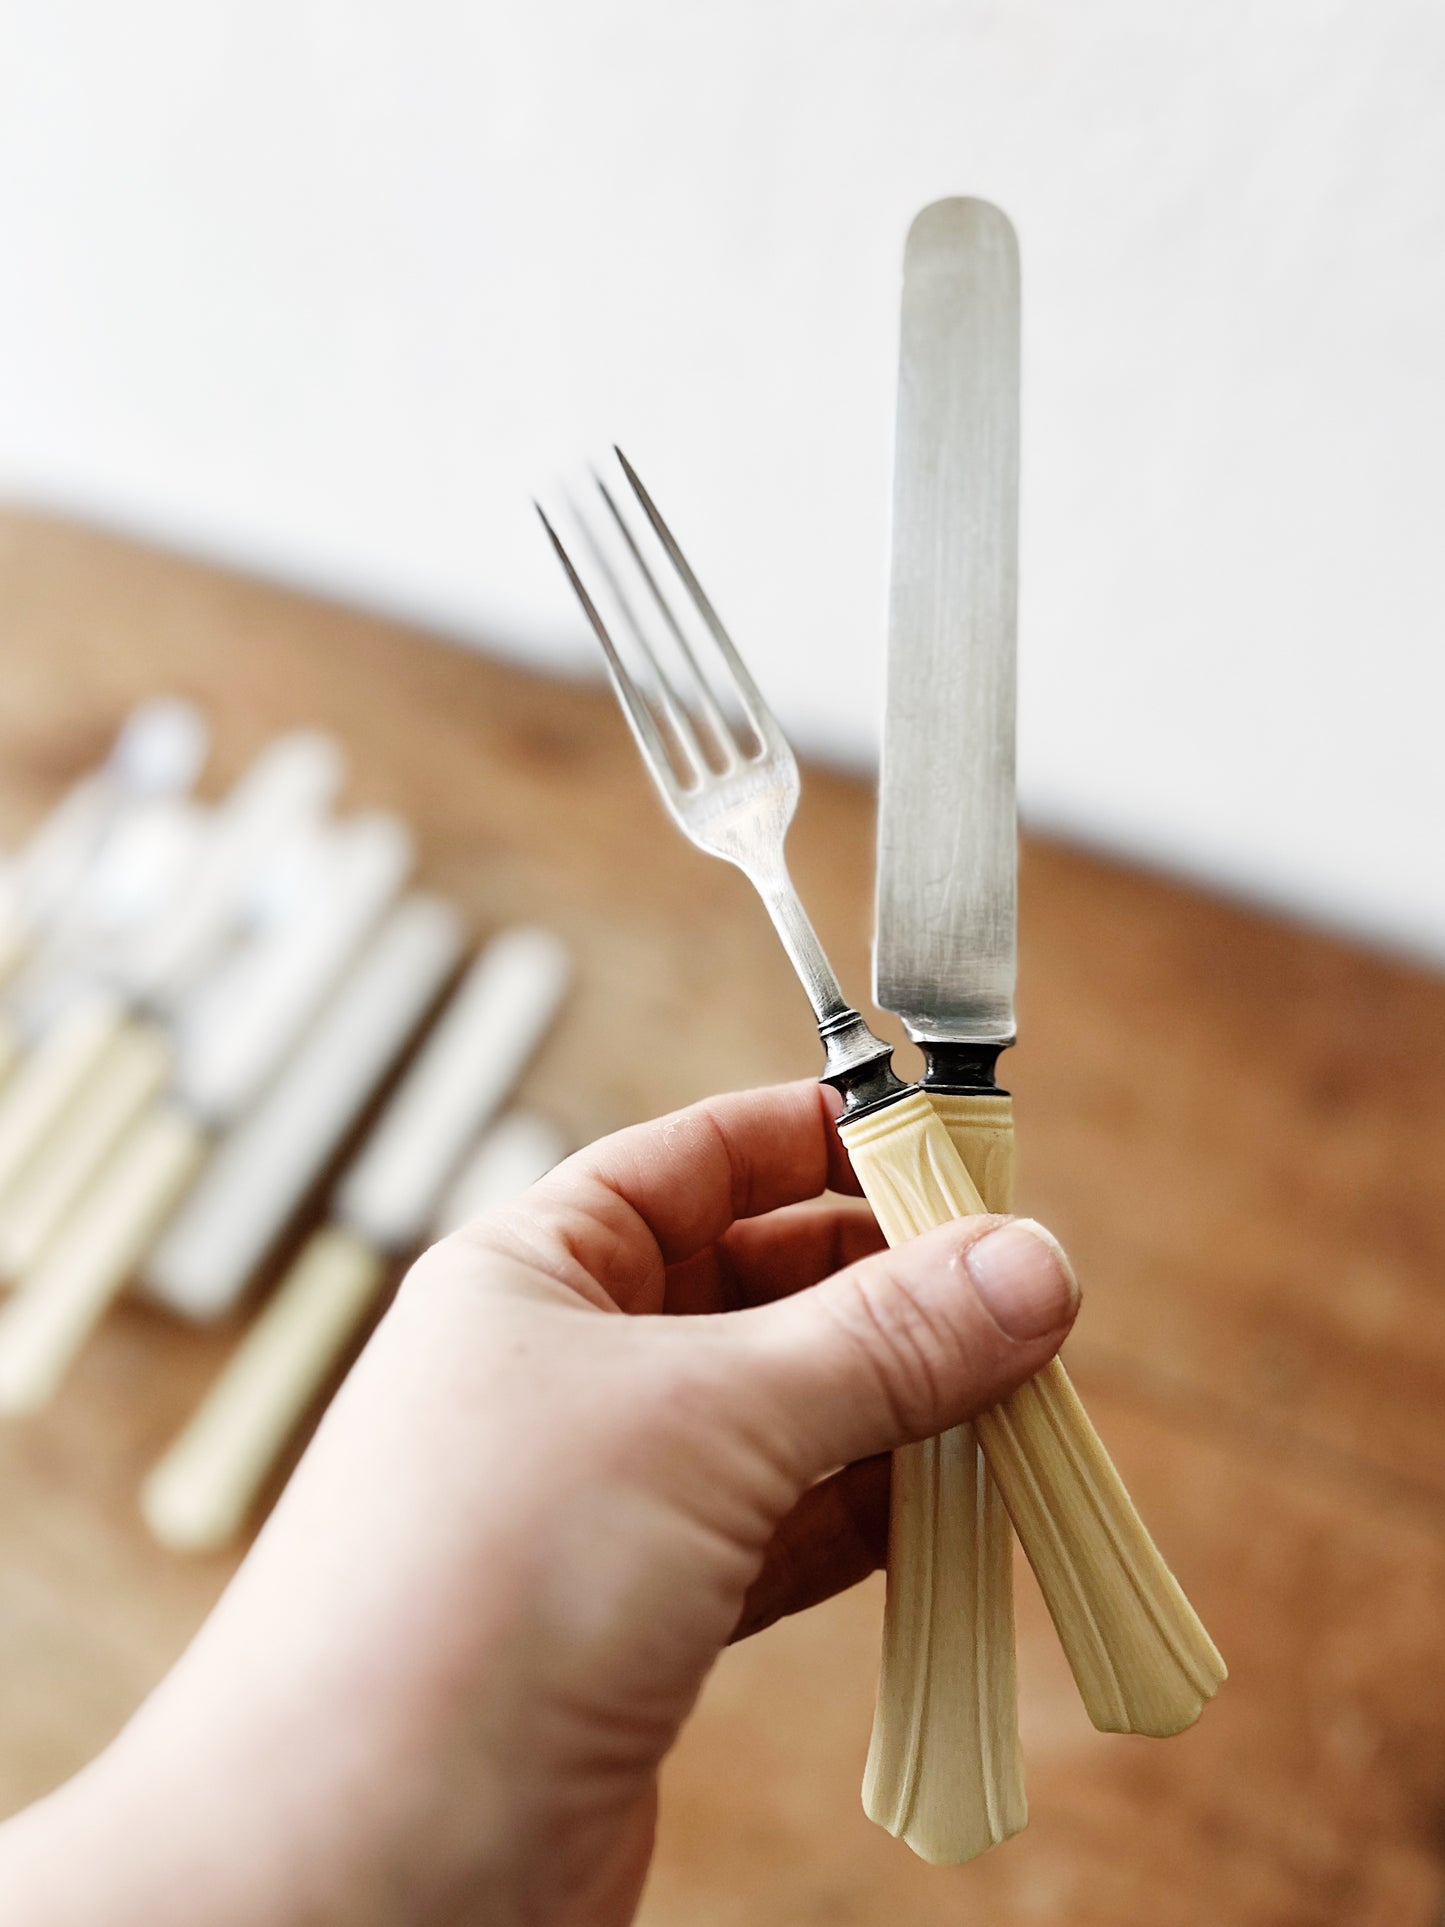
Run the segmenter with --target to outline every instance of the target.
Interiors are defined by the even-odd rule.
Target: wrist
[[[371,1732],[365,1750],[309,1717],[303,1746],[295,1733],[229,1730],[222,1743],[200,1742],[189,1722],[172,1724],[168,1709],[147,1707],[107,1750],[70,1781],[0,1828],[0,1885],[9,1915],[38,1927],[191,1927],[202,1913],[209,1927],[293,1927],[297,1921],[364,1927],[403,1920],[418,1927],[479,1913],[505,1927],[519,1882],[507,1850],[515,1842],[495,1789],[446,1783],[439,1764],[378,1757]],[[463,1833],[454,1823],[460,1803],[470,1822]]]

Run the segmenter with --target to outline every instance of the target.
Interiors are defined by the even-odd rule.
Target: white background
[[[509,7],[449,0],[0,0],[0,485],[9,495],[69,505],[434,621],[469,640],[590,671],[589,644],[531,524],[527,493],[615,435],[642,468],[799,743],[865,765],[878,729],[898,260],[910,214],[938,194],[969,191],[1000,201],[1021,231],[1026,294],[1021,797],[1033,819],[1445,957],[1442,609],[1445,597],[1445,9],[1430,0],[1227,0],[1189,11],[1144,0],[881,0],[533,1]]]

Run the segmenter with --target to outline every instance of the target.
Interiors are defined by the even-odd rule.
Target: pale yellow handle
[[[202,1552],[223,1548],[240,1531],[273,1465],[374,1301],[387,1266],[376,1248],[343,1228],[329,1227],[313,1235],[187,1425],[147,1478],[141,1497],[142,1512],[156,1539],[175,1551]]]
[[[2,1087],[17,1063],[20,1053],[19,1042],[13,1027],[4,1017],[0,1015],[0,1085]]]
[[[121,1290],[197,1171],[205,1149],[205,1138],[195,1122],[175,1106],[161,1105],[139,1120],[112,1154],[60,1236],[0,1313],[0,1412],[32,1412],[49,1401],[76,1353]]]
[[[11,913],[0,910],[0,988],[14,977],[27,954],[29,945],[25,931]]]
[[[169,1068],[170,1050],[161,1032],[153,1026],[131,1021],[121,1027],[74,1098],[12,1186],[0,1207],[0,1276],[15,1280],[33,1267],[121,1137],[161,1089]]]
[[[1190,1726],[1227,1674],[1222,1660],[1145,1529],[1057,1359],[1005,1402],[975,1420],[979,1442],[1037,1578],[1091,1718],[1103,1730],[1167,1736]],[[898,1243],[948,1219],[981,1210],[982,1201],[939,1119],[919,1092],[840,1129],[855,1169],[890,1243]]]
[[[997,1488],[984,1466],[974,1428],[965,1424],[938,1438],[904,1448],[893,1456],[888,1572],[880,1678],[863,1793],[865,1812],[927,1860],[957,1865],[1024,1827],[1028,1815],[1018,1731],[1012,1583],[1012,1532]],[[959,1113],[951,1135],[989,1210],[1007,1212],[1012,1201],[1012,1122],[975,1109]]]
[[[121,1028],[124,1011],[117,1000],[102,993],[77,1004],[56,1021],[23,1060],[0,1095],[0,1201],[7,1196],[96,1069]]]

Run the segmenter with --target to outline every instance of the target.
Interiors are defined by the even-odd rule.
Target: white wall
[[[617,436],[652,483],[786,722],[803,744],[860,761],[872,754],[879,688],[898,256],[910,213],[940,192],[980,192],[1010,210],[1023,238],[1026,316],[1022,782],[1033,817],[1445,956],[1442,530],[1445,508],[1445,10],[1432,0],[1227,0],[1187,11],[1142,0],[718,0],[534,0],[508,7],[448,0],[0,0],[0,484],[396,606],[548,662],[587,665],[589,645],[531,525],[527,490]]]

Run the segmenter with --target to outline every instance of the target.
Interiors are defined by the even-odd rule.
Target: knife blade
[[[926,1054],[925,1088],[987,1209],[1012,1210],[1013,1124],[1011,1101],[993,1080],[998,1053],[1012,1041],[1015,938],[1014,722],[1019,315],[1016,244],[1005,216],[980,201],[944,201],[922,211],[906,249],[889,647],[889,700],[882,775],[875,991],[880,1004],[895,1010]],[[1218,1653],[1150,1539],[1058,1360],[974,1426],[977,1442],[1032,1565],[1094,1724],[1108,1730],[1169,1734],[1191,1724],[1226,1674]],[[900,1574],[938,1610],[951,1581],[937,1550],[977,1501],[967,1486],[972,1460],[963,1448],[933,1442],[896,1460],[894,1521]],[[902,1774],[896,1747],[881,1758],[880,1798],[892,1794],[902,1821],[927,1831],[947,1818],[911,1811],[936,1775]],[[903,1683],[919,1696],[935,1697],[925,1648]]]
[[[875,995],[923,1046],[1001,1047],[1013,1041],[1016,964],[1015,726],[1020,322],[1018,247],[1006,216],[982,200],[954,199],[924,209],[909,234],[905,257],[895,451],[887,688],[880,802]]]

